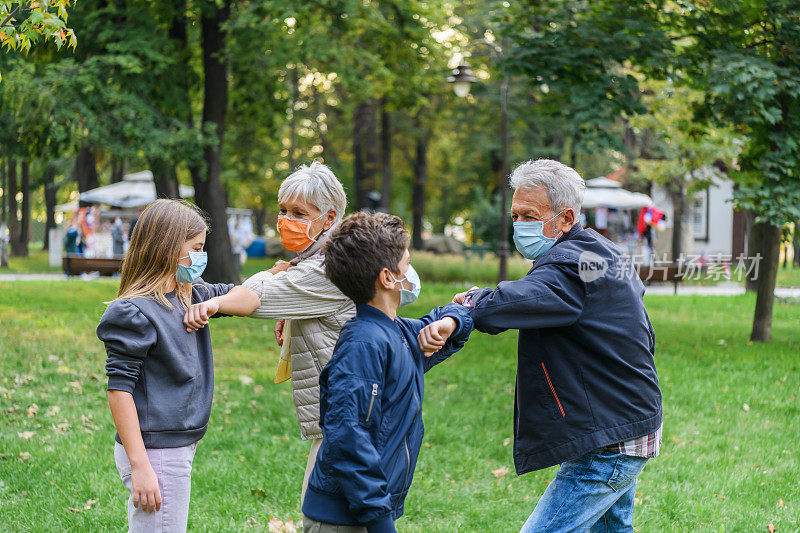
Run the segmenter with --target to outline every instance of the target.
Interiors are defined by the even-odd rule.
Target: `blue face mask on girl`
[[[405,289],[400,284],[400,300],[399,307],[412,303],[417,300],[421,290],[421,281],[413,266],[409,265],[404,278],[397,280],[390,272],[390,274],[396,283],[400,283],[405,280],[411,284],[412,288],[411,290]]]
[[[191,261],[191,266],[185,266],[179,263],[176,275],[177,281],[183,283],[189,283],[201,276],[207,265],[207,251],[197,252],[189,251],[188,256]]]
[[[559,216],[564,211],[562,210],[547,221],[518,221],[513,223],[514,231],[513,237],[516,248],[525,258],[533,260],[538,258],[551,248],[558,238],[558,236],[552,238],[544,236],[543,231],[544,225]]]

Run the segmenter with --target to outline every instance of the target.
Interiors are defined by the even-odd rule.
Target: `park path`
[[[740,295],[745,293],[744,287],[734,284],[722,284],[714,286],[697,286],[680,284],[677,291],[677,295],[697,295],[730,296]],[[72,279],[83,279],[89,281],[96,279],[114,279],[106,277],[74,277],[70,278],[62,274],[56,273],[46,273],[34,274],[30,273],[10,274],[0,274],[0,282],[35,281],[60,281]],[[672,283],[662,285],[651,285],[646,288],[646,293],[652,295],[673,295],[674,289]],[[800,287],[776,287],[775,296],[783,298],[800,298]]]

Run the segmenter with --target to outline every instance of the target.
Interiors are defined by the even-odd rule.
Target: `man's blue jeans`
[[[556,477],[546,489],[533,512],[523,526],[521,533],[594,532],[633,532],[632,519],[637,479],[648,459],[607,452],[601,448],[578,458],[562,463]]]

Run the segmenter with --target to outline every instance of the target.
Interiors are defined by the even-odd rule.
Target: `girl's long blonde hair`
[[[165,296],[176,283],[178,299],[186,309],[191,305],[191,283],[178,283],[175,277],[182,247],[189,240],[208,230],[206,219],[198,208],[184,201],[165,199],[157,199],[148,205],[140,215],[133,230],[129,247],[122,264],[120,288],[117,299],[142,297],[151,298],[171,309],[174,308]]]

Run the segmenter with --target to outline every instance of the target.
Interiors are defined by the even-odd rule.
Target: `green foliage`
[[[631,65],[648,68],[653,75],[661,74],[672,47],[656,14],[663,2],[658,1],[634,2],[611,0],[590,2],[553,0],[516,3],[505,31],[513,43],[506,62],[509,71],[525,76],[531,90],[536,91],[543,113],[554,116],[571,126],[577,144],[583,152],[598,148],[620,148],[620,139],[614,135],[612,127],[620,118],[633,116],[646,110],[641,101],[638,80],[629,69]]]
[[[77,39],[73,30],[66,27],[68,16],[68,9],[74,3],[70,0],[35,0],[19,1],[1,0],[0,5],[0,47],[8,51],[14,50],[27,53],[39,41],[52,41],[59,50],[65,43],[74,50],[77,45]]]
[[[734,196],[737,206],[752,210],[759,219],[779,226],[800,217],[800,112],[800,23],[795,2],[782,0],[751,0],[742,1],[679,3],[684,9],[680,16],[672,14],[673,24],[688,38],[682,50],[686,57],[688,82],[707,95],[698,115],[735,128],[745,139],[739,159],[739,171],[736,175],[741,184]]]

